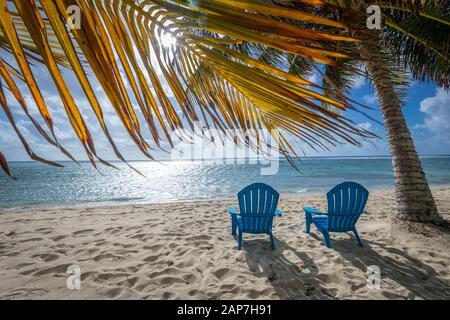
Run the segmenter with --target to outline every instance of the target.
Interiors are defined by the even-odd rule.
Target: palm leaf
[[[382,34],[384,42],[380,45],[385,48],[389,59],[402,69],[410,72],[414,78],[421,82],[433,82],[438,85],[446,88],[450,88],[450,1],[446,0],[439,1],[431,0],[416,1],[388,0],[365,1],[363,6],[353,6],[354,0],[326,0],[327,4],[324,11],[319,14],[328,18],[350,20],[362,12],[355,12],[355,7],[360,9],[372,5],[377,5],[381,8],[383,25]],[[360,0],[355,3],[361,4]],[[324,12],[330,13],[326,16]]]
[[[5,157],[1,151],[0,154],[0,165],[6,174],[12,178],[12,179],[16,180],[16,179],[11,173],[7,162]]]
[[[45,66],[51,75],[74,133],[82,145],[91,163],[95,166],[97,161],[110,165],[98,155],[90,130],[62,73],[61,68],[70,68],[84,92],[108,141],[119,159],[125,161],[112,138],[103,115],[103,107],[99,102],[88,75],[95,77],[131,139],[147,157],[154,158],[150,152],[153,145],[160,147],[166,141],[171,144],[171,132],[179,132],[187,126],[193,129],[199,120],[203,120],[203,127],[217,129],[226,135],[226,129],[236,128],[253,132],[258,129],[278,130],[279,151],[289,158],[297,155],[285,137],[290,135],[322,149],[343,142],[359,145],[357,137],[374,137],[371,133],[361,129],[338,112],[324,108],[321,104],[329,104],[342,111],[353,107],[344,99],[327,96],[319,86],[281,66],[266,61],[258,52],[269,50],[332,66],[336,65],[336,59],[354,59],[353,43],[358,40],[336,30],[346,30],[346,24],[294,8],[256,1],[205,0],[197,3],[181,0],[160,1],[104,0],[66,0],[42,1],[0,0],[0,50],[7,59],[0,60],[2,84],[10,90],[22,109],[46,141],[58,148],[68,157],[73,158],[60,143],[54,131],[52,116],[31,67],[34,62]],[[53,164],[35,155],[21,134],[5,96],[1,94],[1,100],[3,109],[30,156],[36,160]],[[25,101],[13,78],[25,82],[39,112],[40,119],[33,118]],[[69,29],[63,22],[69,19],[67,8],[73,5],[79,6],[82,12],[81,29]],[[236,140],[257,149],[263,141],[256,132],[254,142],[246,136]],[[146,141],[138,112],[142,114],[153,141]],[[304,7],[324,4],[319,0],[300,1]],[[161,40],[168,36],[176,40],[176,45],[167,45]],[[13,57],[16,67],[7,63]],[[46,128],[40,127],[40,120],[44,121]],[[293,24],[285,22],[284,19],[298,22]],[[138,109],[132,107],[135,101]],[[175,96],[176,104],[170,97]]]
[[[423,5],[410,7],[404,5],[393,9],[386,6],[383,12],[384,21],[386,26],[384,32],[385,44],[394,60],[404,67],[410,70],[412,75],[418,80],[427,82],[431,81],[442,87],[450,88],[450,1],[442,1],[437,6],[434,1],[425,1]]]

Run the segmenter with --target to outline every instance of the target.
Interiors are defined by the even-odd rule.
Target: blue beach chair
[[[277,205],[279,198],[279,193],[270,186],[263,183],[253,183],[242,190],[236,195],[238,196],[239,208],[240,214],[235,207],[229,207],[228,211],[231,216],[232,224],[232,234],[236,236],[236,229],[238,232],[238,249],[241,250],[243,241],[241,236],[245,231],[246,233],[259,234],[264,233],[269,235],[271,243],[271,248],[275,249],[274,241],[272,233],[272,227],[273,217],[282,215],[281,211],[277,209]]]
[[[317,229],[322,233],[326,246],[331,249],[331,240],[328,232],[346,232],[350,231],[354,233],[356,240],[361,248],[363,245],[355,226],[361,214],[364,210],[369,194],[368,190],[361,185],[354,182],[344,182],[334,187],[327,193],[328,213],[324,213],[310,207],[304,207],[306,218],[306,231],[309,235],[311,224],[314,224]]]

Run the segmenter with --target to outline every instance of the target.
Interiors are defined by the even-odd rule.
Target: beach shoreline
[[[311,235],[306,237],[302,207],[308,204],[326,211],[325,194],[317,195],[306,194],[294,195],[282,194],[279,205],[284,215],[274,221],[274,233],[276,240],[276,250],[272,251],[266,236],[244,235],[244,249],[239,251],[235,240],[230,234],[230,219],[227,213],[227,206],[237,206],[237,199],[215,199],[171,202],[167,203],[119,205],[84,208],[28,208],[11,211],[0,209],[0,263],[2,270],[0,277],[0,299],[278,299],[450,299],[450,257],[448,253],[449,235],[432,233],[425,235],[404,234],[392,220],[396,214],[393,191],[372,191],[367,206],[368,215],[362,215],[357,226],[365,248],[358,247],[353,237],[346,234],[332,234],[333,249],[324,247],[321,235],[313,228]],[[450,186],[432,188],[440,214],[450,221]],[[367,267],[377,264],[381,270],[381,288],[377,290],[367,289]],[[81,289],[67,288],[68,266],[79,266],[81,274]]]
[[[185,203],[198,202],[200,203],[212,201],[231,201],[235,200],[235,197],[213,197],[209,198],[203,198],[188,200],[183,199],[170,201],[150,202],[148,200],[140,202],[138,201],[125,202],[115,201],[107,201],[101,202],[89,201],[80,203],[75,205],[73,204],[51,204],[33,205],[10,207],[0,207],[0,215],[12,212],[37,211],[46,210],[74,210],[104,208],[124,207],[148,205],[163,205],[177,203]],[[280,198],[291,199],[300,198],[319,197],[324,195],[324,192],[315,192],[311,193],[307,192],[285,192],[280,195]],[[373,188],[369,191],[374,194],[381,193],[393,193],[395,190],[394,186],[390,187],[381,187]],[[443,189],[450,189],[450,184],[441,184],[439,185],[430,185],[430,188],[438,190]]]
[[[11,163],[11,169],[18,178],[15,182],[5,176],[0,176],[0,211],[10,210],[15,211],[27,208],[58,209],[63,208],[90,208],[110,206],[136,205],[192,201],[209,201],[213,199],[225,200],[235,197],[238,191],[255,182],[266,183],[279,192],[282,197],[294,197],[308,195],[323,195],[334,186],[344,181],[353,181],[362,185],[371,192],[386,191],[393,191],[394,183],[391,159],[355,158],[344,157],[339,159],[319,159],[309,160],[298,164],[300,171],[293,170],[292,166],[286,161],[281,161],[277,173],[273,175],[262,175],[263,166],[259,164],[251,165],[229,164],[216,165],[206,162],[195,163],[179,161],[171,162],[169,167],[152,161],[129,163],[148,178],[139,175],[122,163],[115,163],[119,170],[101,167],[102,174],[88,163],[77,164],[69,162],[65,164],[65,168],[54,168],[35,163]],[[450,157],[423,158],[423,167],[431,187],[450,186]]]

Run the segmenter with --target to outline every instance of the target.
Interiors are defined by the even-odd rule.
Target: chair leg
[[[362,246],[363,248],[363,245],[358,233],[356,229],[354,229],[353,232],[355,236],[356,240],[361,248]]]
[[[269,234],[271,245],[271,249],[274,250],[275,250],[275,246],[274,239],[272,233]]]
[[[236,235],[237,225],[237,220],[235,216],[233,214],[232,217],[232,235]]]
[[[311,214],[307,213],[306,214],[306,233],[309,234],[310,234],[310,226],[311,228],[312,219]]]
[[[331,241],[331,239],[328,231],[321,231],[323,235],[324,239],[324,241],[326,245],[328,248],[332,248]]]
[[[242,249],[243,241],[242,236],[242,232],[239,232],[238,235],[238,250],[241,250]]]

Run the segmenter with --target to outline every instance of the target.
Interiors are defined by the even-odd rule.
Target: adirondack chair
[[[239,211],[234,207],[229,207],[228,211],[231,216],[232,224],[232,234],[236,236],[236,229],[238,232],[238,250],[242,248],[243,241],[242,236],[245,231],[247,233],[258,234],[264,233],[269,235],[272,249],[275,249],[274,241],[272,233],[272,227],[273,217],[282,215],[281,211],[277,209],[277,205],[279,197],[279,193],[270,186],[263,183],[255,183],[246,187],[237,194],[239,205]]]
[[[344,182],[334,187],[327,193],[328,213],[324,213],[310,207],[304,207],[306,218],[306,231],[309,235],[311,224],[314,224],[317,229],[322,233],[326,246],[331,249],[331,241],[329,232],[346,232],[350,231],[354,233],[357,242],[359,246],[363,247],[362,243],[355,226],[361,214],[364,210],[369,194],[368,190],[361,185],[354,182]]]

